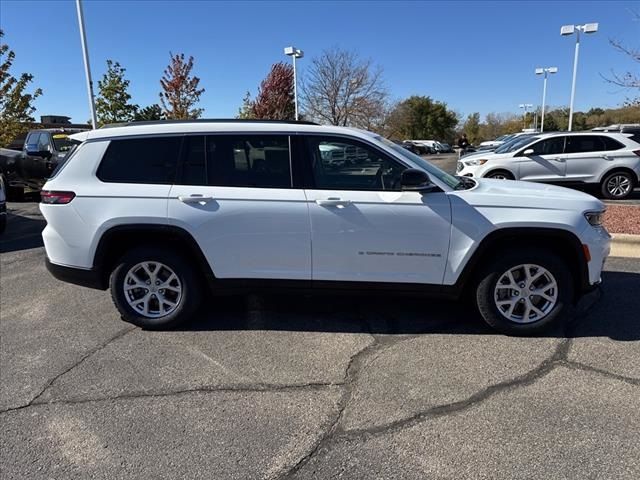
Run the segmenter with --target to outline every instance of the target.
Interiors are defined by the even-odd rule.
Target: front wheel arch
[[[506,179],[511,180],[515,180],[515,176],[512,172],[507,169],[503,168],[497,168],[487,172],[482,175],[482,178],[496,178],[497,175],[504,175]]]

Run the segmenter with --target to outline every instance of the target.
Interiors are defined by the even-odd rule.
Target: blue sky
[[[195,56],[195,72],[205,90],[201,103],[207,117],[234,117],[247,89],[253,93],[273,62],[284,60],[283,46],[294,45],[305,50],[305,57],[298,64],[302,72],[310,59],[331,45],[353,50],[383,66],[387,86],[395,100],[414,94],[431,96],[461,113],[518,112],[518,104],[541,102],[542,80],[533,74],[536,66],[557,66],[560,72],[549,80],[548,105],[568,105],[575,39],[559,36],[560,25],[573,23],[600,22],[600,32],[582,39],[575,108],[582,110],[595,106],[618,106],[625,99],[625,92],[603,81],[600,74],[637,68],[628,57],[615,52],[608,43],[609,38],[617,38],[637,47],[640,43],[640,22],[632,20],[631,10],[640,10],[638,1],[557,2],[453,2],[384,1],[333,2],[119,1],[84,0],[84,10],[94,85],[105,71],[108,57],[125,66],[134,102],[143,106],[158,102],[159,79],[169,60],[169,50]],[[80,123],[90,118],[74,1],[0,1],[0,26],[5,32],[4,39],[16,53],[13,73],[31,72],[44,93],[36,102],[37,114],[67,114]]]

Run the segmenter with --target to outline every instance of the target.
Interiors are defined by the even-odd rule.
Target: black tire
[[[7,217],[5,213],[5,215],[1,215],[0,213],[0,234],[4,233],[4,232],[6,228],[7,221]]]
[[[3,185],[5,190],[6,200],[9,201],[20,201],[24,200],[24,187],[11,187],[5,174],[0,174],[0,181]]]
[[[600,186],[601,193],[603,197],[608,199],[619,200],[627,198],[632,194],[637,182],[635,176],[629,172],[625,171],[615,171],[617,172],[612,172],[606,175],[603,179]],[[617,190],[622,192],[616,195],[614,190],[616,186],[616,182],[622,182]],[[627,189],[623,192],[621,191],[625,185],[628,185]]]
[[[123,320],[149,330],[162,330],[174,328],[189,319],[196,311],[200,305],[202,293],[200,283],[194,267],[185,257],[176,252],[162,248],[154,247],[141,247],[132,250],[124,255],[117,263],[110,276],[110,290],[113,302],[119,311]],[[143,262],[154,262],[163,264],[175,273],[182,291],[175,308],[165,315],[156,317],[147,316],[132,307],[127,300],[124,287],[127,275],[130,269]],[[157,307],[160,303],[156,300],[149,301],[149,306],[153,304]],[[174,296],[171,300],[178,300]]]
[[[548,250],[533,248],[529,248],[523,251],[509,250],[491,263],[485,266],[480,275],[476,290],[476,305],[485,321],[496,330],[502,333],[510,335],[532,335],[564,322],[571,313],[573,297],[573,284],[567,264],[558,256]],[[557,297],[555,305],[548,310],[544,316],[529,323],[520,323],[507,318],[499,309],[494,296],[496,286],[502,275],[511,269],[523,264],[530,264],[542,267],[548,271],[554,278],[557,286]],[[528,296],[533,302],[546,302],[542,298],[534,296]],[[527,290],[526,283],[522,290]],[[524,317],[524,312],[519,316]],[[538,307],[544,308],[538,303]]]
[[[485,178],[496,179],[513,180],[515,179],[514,175],[510,172],[505,170],[495,170],[486,175]]]

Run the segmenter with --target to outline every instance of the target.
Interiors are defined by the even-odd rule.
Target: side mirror
[[[42,151],[38,150],[37,146],[32,144],[33,145],[26,145],[25,147],[25,151],[27,155],[31,156],[35,156],[44,158],[48,158],[52,155],[50,151],[46,150]]]
[[[528,148],[530,149],[526,149],[523,153],[523,156],[529,156],[533,154],[534,154],[534,149]]]
[[[410,168],[402,171],[400,181],[402,191],[411,191],[424,192],[432,189],[434,186],[431,182],[428,174],[422,170]]]

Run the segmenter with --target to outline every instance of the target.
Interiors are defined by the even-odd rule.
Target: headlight
[[[605,212],[604,211],[600,211],[598,212],[587,212],[584,214],[586,219],[590,225],[594,226],[601,226],[602,224],[603,217]]]
[[[478,166],[483,165],[489,160],[485,159],[473,159],[465,161],[463,163],[468,166]]]

